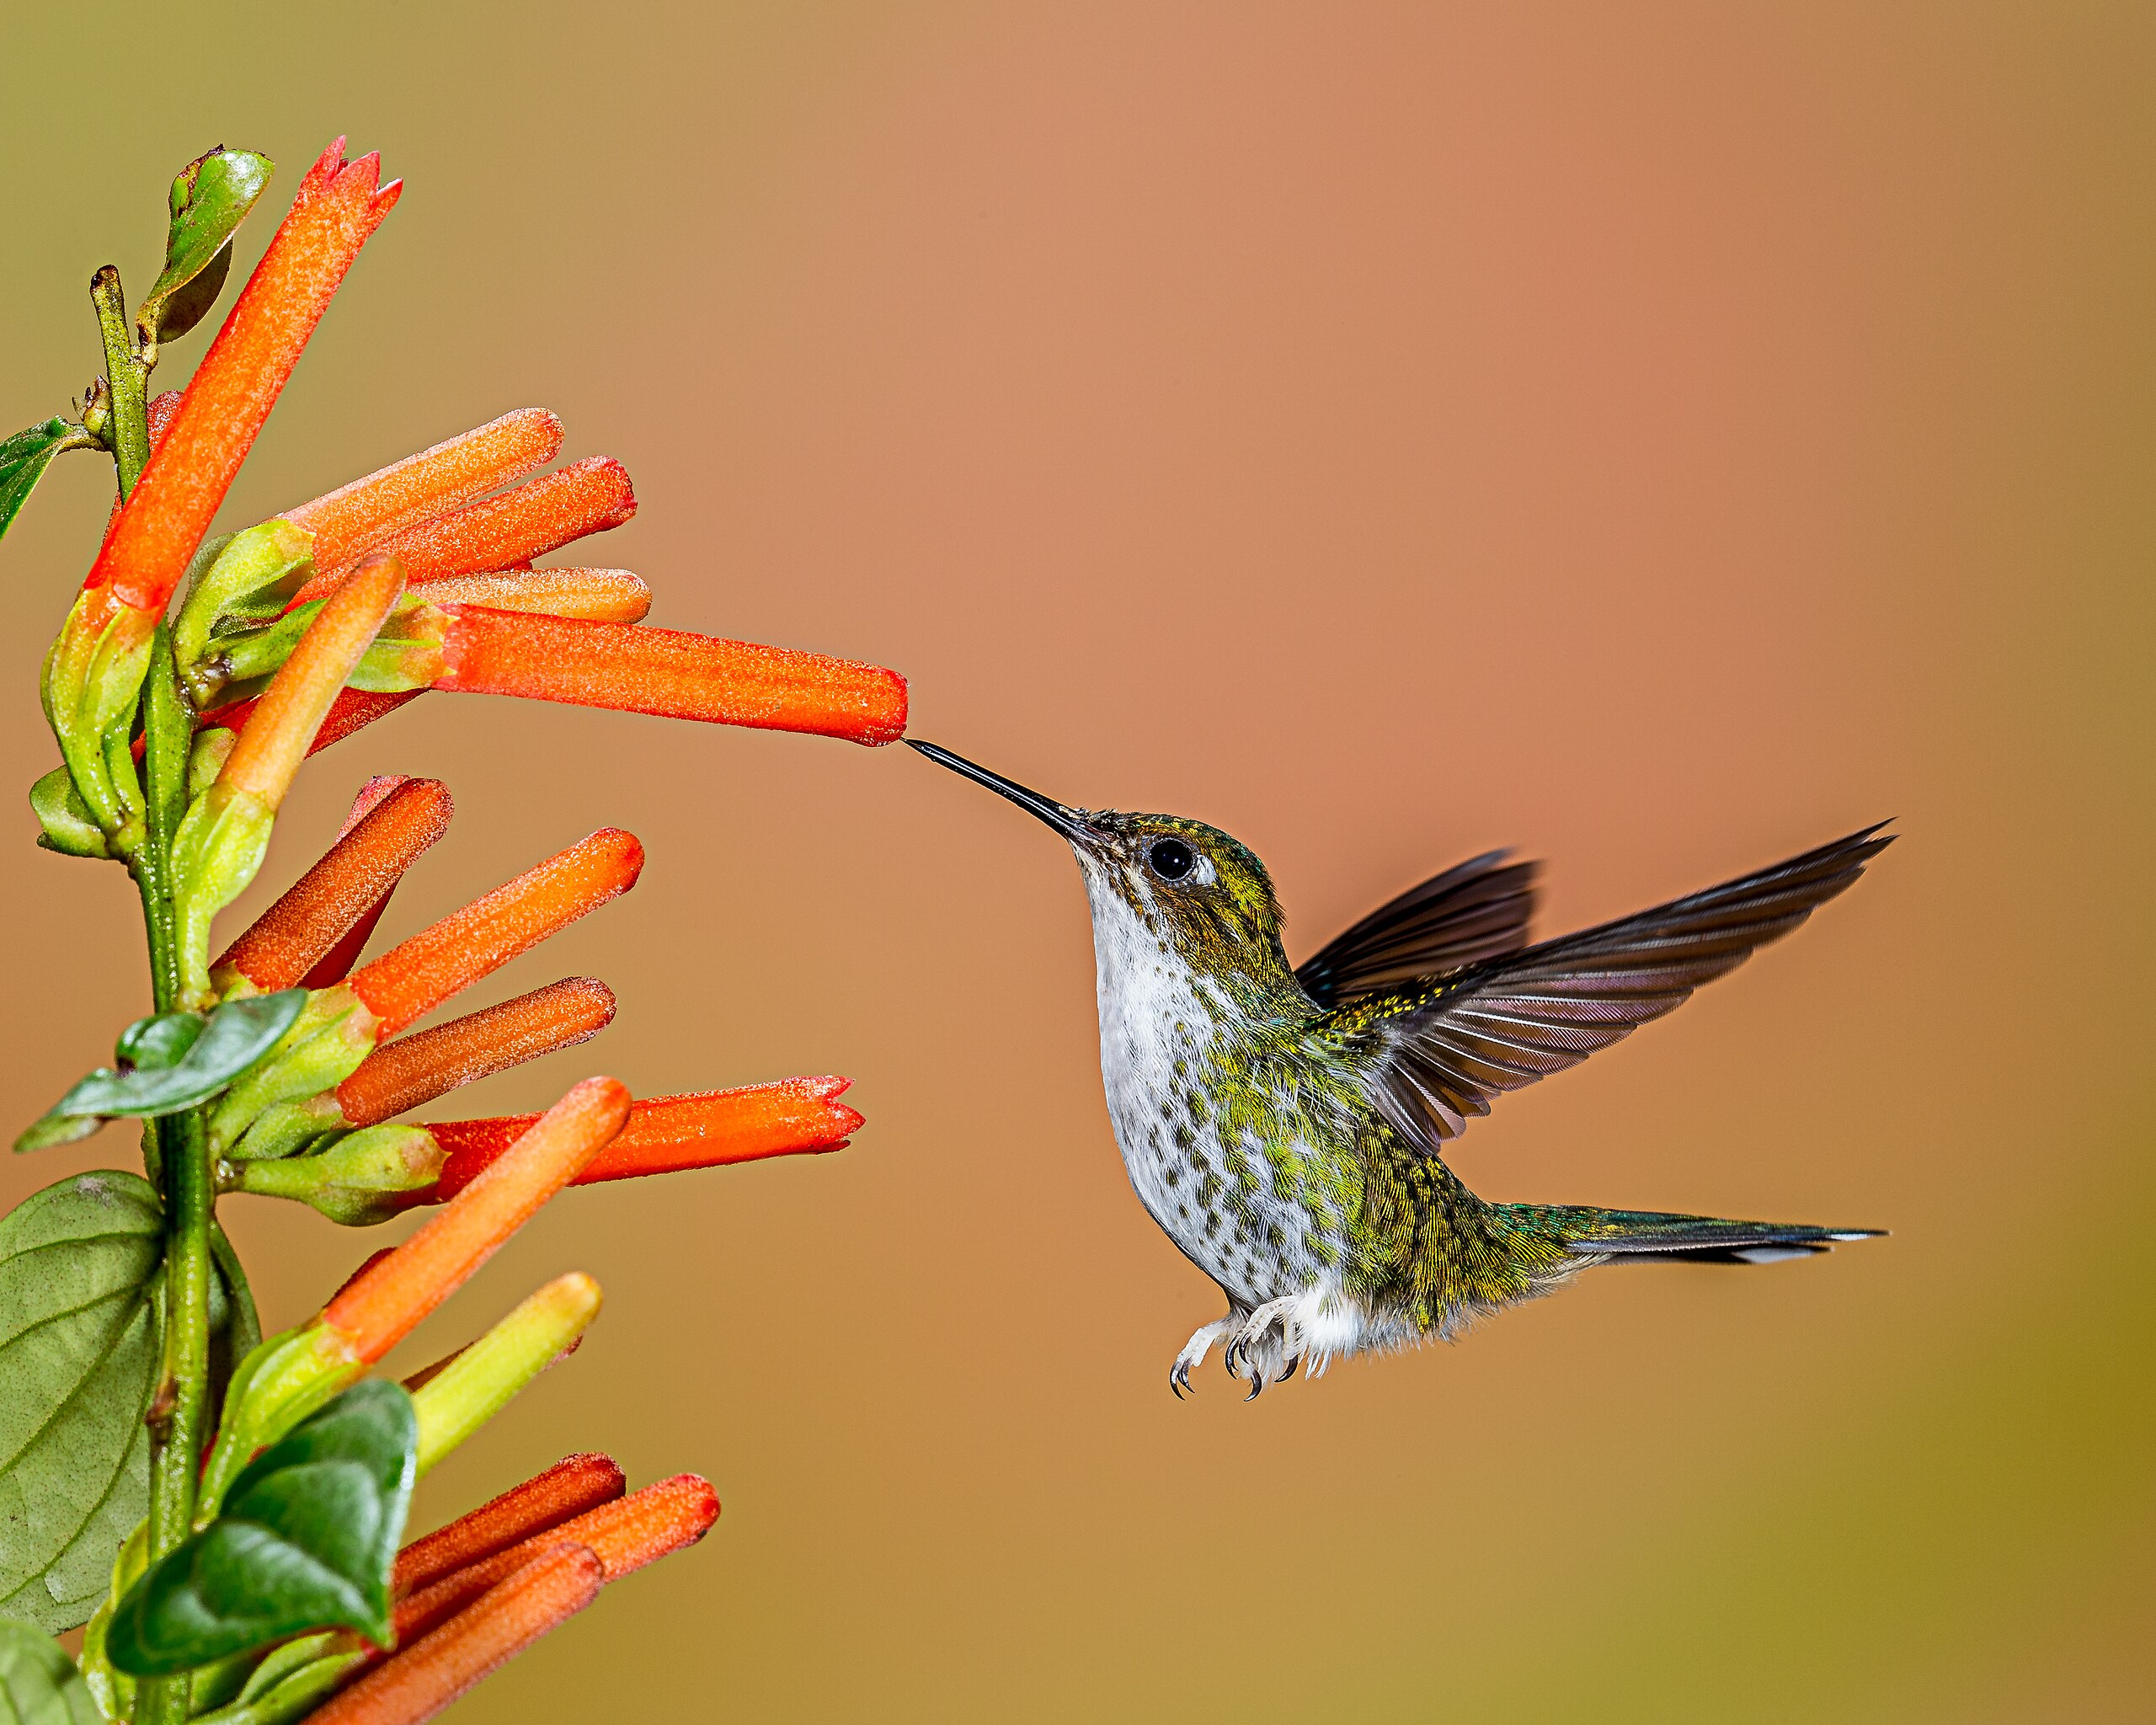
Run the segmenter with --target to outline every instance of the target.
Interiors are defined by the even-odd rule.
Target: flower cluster
[[[843,1147],[862,1119],[838,1100],[848,1081],[819,1076],[638,1100],[611,1078],[587,1078],[542,1115],[416,1122],[405,1118],[478,1078],[586,1041],[611,1021],[615,996],[599,980],[570,976],[430,1028],[413,1028],[469,987],[635,884],[644,853],[633,835],[603,828],[376,956],[368,950],[404,872],[446,833],[454,809],[444,783],[393,775],[368,781],[330,849],[215,957],[214,922],[257,876],[293,779],[311,755],[428,691],[510,696],[883,744],[905,731],[905,681],[870,664],[648,627],[651,590],[627,570],[536,562],[629,520],[637,499],[620,462],[591,457],[553,469],[564,429],[543,409],[515,411],[235,533],[209,537],[213,518],[336,288],[400,195],[371,155],[347,163],[339,139],[315,164],[185,391],[150,397],[156,355],[212,303],[270,164],[245,152],[212,151],[174,182],[166,269],[129,325],[115,270],[93,283],[108,368],[79,424],[55,420],[0,445],[0,531],[55,454],[102,447],[115,458],[122,499],[43,670],[43,704],[63,760],[31,795],[49,849],[123,862],[141,894],[157,1007],[18,1146],[68,1141],[120,1116],[143,1120],[147,1180],[114,1171],[49,1188],[0,1222],[0,1267],[107,1210],[99,1236],[141,1239],[124,1293],[149,1341],[118,1391],[80,1393],[115,1355],[72,1343],[84,1306],[0,1279],[0,1337],[54,1325],[55,1366],[11,1389],[52,1440],[0,1465],[0,1489],[95,1505],[77,1517],[0,1525],[0,1593],[45,1632],[88,1621],[79,1668],[24,1625],[0,1621],[0,1658],[40,1674],[55,1717],[256,1725],[302,1719],[403,1725],[424,1718],[621,1577],[702,1536],[718,1513],[710,1485],[686,1474],[632,1492],[608,1457],[579,1454],[424,1539],[402,1541],[410,1486],[578,1343],[600,1307],[597,1284],[572,1272],[536,1290],[487,1333],[401,1385],[372,1375],[387,1354],[563,1187]],[[417,1233],[368,1261],[307,1324],[261,1340],[242,1271],[214,1216],[229,1192],[293,1199],[353,1226],[435,1205]],[[109,1490],[74,1492],[67,1470],[110,1451]],[[104,1539],[110,1583],[85,1592],[79,1574]],[[147,1431],[147,1469],[125,1463]]]

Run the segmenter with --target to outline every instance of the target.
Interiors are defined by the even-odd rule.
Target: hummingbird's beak
[[[945,767],[990,788],[1027,810],[1072,841],[1085,838],[1087,829],[1081,814],[937,745],[908,738],[907,745]]]

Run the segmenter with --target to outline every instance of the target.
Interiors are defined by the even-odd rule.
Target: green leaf
[[[0,1619],[0,1725],[102,1725],[102,1717],[72,1659],[47,1634],[30,1625]]]
[[[216,1520],[150,1568],[118,1605],[107,1630],[106,1653],[115,1669],[138,1678],[168,1675],[314,1629],[344,1626],[385,1646],[392,1636],[389,1582],[415,1472],[417,1425],[409,1396],[395,1384],[373,1379],[352,1386],[264,1451],[236,1477]]]
[[[195,326],[213,308],[228,278],[234,249],[228,241],[191,280],[175,289],[157,311],[157,335],[160,342],[177,338]]]
[[[173,626],[173,659],[198,711],[205,710],[235,677],[261,674],[255,670],[238,671],[228,662],[234,644],[225,638],[275,624],[312,573],[312,535],[280,517],[205,544],[191,561],[184,596]],[[305,607],[296,628],[286,631],[294,640],[315,612]],[[291,640],[286,640],[284,650],[266,669],[273,671],[289,654]]]
[[[32,787],[29,798],[42,830],[37,841],[40,846],[62,854],[93,858],[109,858],[112,853],[94,815],[76,788],[71,771],[63,764],[40,777]]]
[[[0,441],[0,537],[3,535],[53,457],[67,449],[96,447],[96,440],[80,425],[56,417]]]
[[[156,1014],[135,1022],[121,1033],[115,1050],[120,1065],[141,1070],[163,1071],[177,1066],[205,1032],[207,1022],[200,1015],[187,1012]]]
[[[154,1190],[136,1175],[107,1170],[77,1176],[38,1192],[0,1220],[0,1611],[56,1632],[85,1621],[108,1588],[114,1551],[147,1510],[148,1433],[142,1418],[158,1372],[163,1221]]]
[[[229,271],[232,237],[267,185],[274,167],[268,158],[251,152],[227,150],[221,146],[186,166],[173,183],[169,200],[170,214],[164,269],[137,308],[136,328],[152,346],[184,334],[200,320],[214,303]]]
[[[126,1070],[99,1069],[77,1084],[47,1115],[28,1129],[15,1142],[19,1152],[87,1136],[80,1124],[118,1117],[154,1118],[184,1111],[215,1097],[273,1047],[298,1017],[309,998],[307,990],[294,989],[225,1002],[214,1010],[193,1037],[169,1021],[195,1015],[164,1015],[162,1020],[141,1020],[124,1033],[116,1055]],[[138,1049],[172,1062],[166,1065],[133,1064],[131,1056]]]

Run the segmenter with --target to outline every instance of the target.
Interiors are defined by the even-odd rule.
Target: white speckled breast
[[[1300,1206],[1275,1193],[1262,1145],[1223,1144],[1209,1094],[1224,1081],[1218,1062],[1220,1039],[1235,1035],[1235,1007],[1211,980],[1197,977],[1109,883],[1097,881],[1087,870],[1094,919],[1103,1081],[1111,1119],[1134,1190],[1158,1225],[1235,1300],[1250,1307],[1305,1286],[1316,1266],[1303,1247],[1306,1218]]]

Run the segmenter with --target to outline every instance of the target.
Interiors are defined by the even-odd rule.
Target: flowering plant
[[[173,181],[164,268],[130,318],[115,269],[93,278],[105,365],[83,408],[0,442],[0,533],[51,461],[73,450],[110,454],[120,494],[102,545],[44,665],[42,701],[62,758],[30,796],[48,849],[124,864],[138,889],[151,959],[152,1009],[16,1144],[20,1151],[85,1138],[114,1119],[141,1121],[144,1175],[109,1170],[60,1181],[0,1220],[0,1718],[267,1725],[306,1717],[387,1724],[423,1719],[627,1573],[702,1536],[718,1512],[708,1483],[688,1474],[632,1492],[607,1457],[578,1454],[433,1534],[403,1541],[412,1484],[576,1343],[600,1308],[597,1285],[574,1272],[541,1288],[478,1339],[401,1385],[369,1375],[387,1353],[564,1185],[841,1146],[861,1122],[832,1077],[635,1101],[611,1078],[586,1079],[543,1115],[413,1124],[398,1118],[472,1080],[596,1034],[615,1006],[603,983],[573,977],[424,1031],[408,1028],[484,976],[635,884],[643,847],[627,832],[599,830],[374,959],[364,953],[403,871],[445,833],[452,805],[442,783],[392,776],[366,783],[337,841],[262,916],[213,958],[213,921],[255,878],[293,777],[310,755],[429,690],[509,695],[884,743],[905,729],[905,681],[873,665],[644,627],[649,590],[628,572],[533,561],[628,519],[636,499],[619,463],[594,457],[530,478],[560,452],[563,427],[542,410],[515,412],[234,534],[205,537],[230,484],[332,295],[401,190],[335,143],[315,163],[184,394],[149,396],[158,350],[204,318],[225,286],[237,230],[269,183],[265,158],[220,147]],[[309,1322],[264,1340],[216,1202],[231,1190],[296,1200],[354,1226],[438,1204],[418,1233],[368,1261]],[[85,1625],[78,1662],[51,1637]]]

